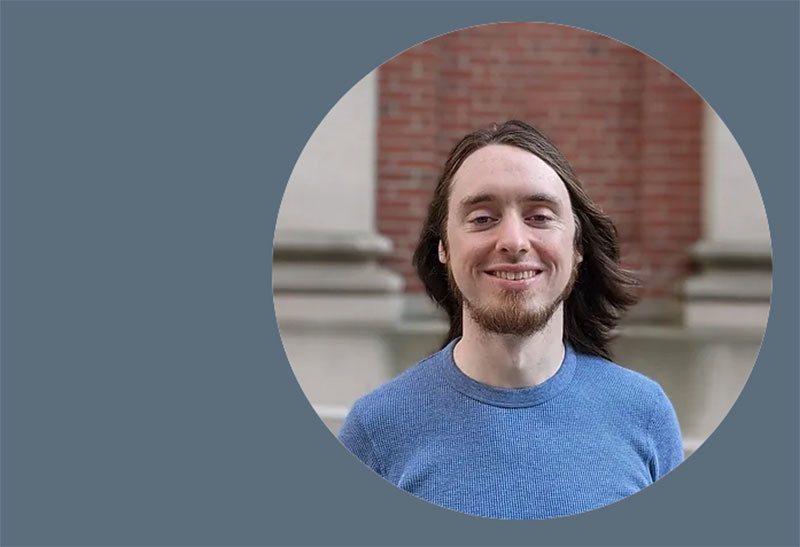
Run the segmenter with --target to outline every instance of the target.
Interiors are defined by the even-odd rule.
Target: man
[[[364,463],[397,486],[428,501],[457,511],[495,518],[522,519],[556,517],[587,511],[620,500],[659,479],[682,461],[682,441],[675,412],[657,383],[608,361],[610,333],[625,309],[634,303],[634,279],[621,269],[614,225],[587,196],[566,159],[544,134],[521,121],[510,122],[469,134],[451,151],[436,189],[413,261],[430,297],[448,312],[450,328],[445,348],[355,403],[338,437]]]

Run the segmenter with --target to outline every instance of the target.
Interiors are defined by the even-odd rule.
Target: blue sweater
[[[558,517],[587,511],[622,499],[651,484],[677,466],[683,458],[681,435],[674,409],[657,382],[601,358],[577,354],[569,346],[557,374],[536,387],[515,389],[495,388],[470,379],[459,370],[453,359],[454,342],[356,402],[340,430],[339,439],[354,455],[382,477],[410,493],[441,506],[466,513],[496,518],[525,519]]]

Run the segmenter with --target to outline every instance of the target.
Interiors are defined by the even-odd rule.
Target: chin
[[[541,331],[547,326],[560,304],[556,302],[543,306],[537,306],[523,305],[516,297],[514,302],[508,302],[504,304],[484,305],[474,305],[465,301],[466,308],[473,321],[483,330],[494,334],[524,336],[529,336]]]

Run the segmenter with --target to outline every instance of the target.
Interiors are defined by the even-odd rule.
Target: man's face
[[[541,329],[568,295],[577,263],[581,260],[574,247],[575,223],[568,192],[560,177],[542,160],[530,152],[508,145],[489,145],[471,154],[457,171],[451,183],[446,230],[446,244],[440,242],[440,260],[448,266],[452,282],[461,294],[466,311],[485,330],[507,334],[528,335]]]

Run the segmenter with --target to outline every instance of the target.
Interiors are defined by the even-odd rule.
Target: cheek
[[[454,249],[450,256],[449,269],[450,274],[462,292],[470,297],[470,295],[474,296],[472,288],[480,282],[481,273],[481,266],[485,264],[480,255],[475,252],[474,247],[459,247]]]
[[[547,262],[556,265],[559,269],[571,271],[576,255],[572,239],[566,238],[558,238],[543,245],[539,248],[540,258]]]
[[[492,246],[487,246],[484,241],[479,238],[472,238],[466,239],[462,238],[454,241],[451,250],[451,269],[467,272],[478,269],[486,262],[486,258]]]

